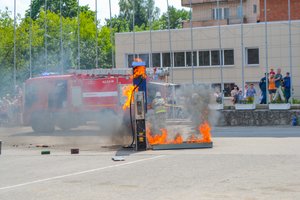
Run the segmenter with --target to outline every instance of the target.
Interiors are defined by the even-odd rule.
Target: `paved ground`
[[[5,141],[0,158],[0,200],[30,200],[34,199],[45,200],[61,199],[66,200],[96,200],[143,199],[149,200],[186,199],[244,199],[248,200],[257,199],[300,199],[300,127],[218,127],[213,129],[214,149],[189,150],[136,152],[120,150],[111,145],[111,138],[97,130],[89,127],[82,127],[73,131],[42,135],[34,133],[28,128],[0,128],[0,140]],[[45,144],[50,145],[51,155],[40,155],[42,148],[35,147],[36,144]],[[124,156],[126,161],[115,162],[110,159],[116,154]],[[80,155],[70,155],[70,147],[80,147]],[[185,126],[182,130],[188,130]]]

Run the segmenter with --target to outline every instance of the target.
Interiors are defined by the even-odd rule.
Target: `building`
[[[241,9],[241,5],[240,0],[219,0],[219,8],[216,0],[191,0],[192,12],[192,21],[193,27],[208,26],[213,26],[218,25],[219,21],[221,25],[225,25],[238,24],[240,23],[242,18],[244,23],[256,23],[259,19],[260,9],[260,5],[259,0],[243,0],[243,9]],[[182,6],[189,7],[190,5],[190,0],[181,0]],[[191,23],[187,22],[183,22],[183,27],[189,27]]]
[[[265,21],[264,8],[264,0],[242,0],[242,5],[243,9],[241,9],[241,0],[219,0],[219,7],[218,4],[218,0],[191,0],[192,14],[192,23],[193,27],[210,26],[218,25],[219,21],[221,25],[229,25],[241,23],[241,19],[243,19],[243,23],[252,23],[261,22]],[[288,20],[288,0],[266,0],[267,8],[267,21],[281,21]],[[291,8],[291,20],[300,20],[300,0],[290,0]],[[181,0],[182,6],[186,7],[190,7],[190,0]],[[187,21],[182,23],[184,28],[190,27],[190,23],[191,22]]]
[[[266,71],[266,67],[275,69],[282,68],[283,74],[290,71],[290,58],[292,62],[292,77],[295,97],[300,98],[300,86],[298,83],[300,79],[300,20],[293,20],[291,23],[291,44],[292,56],[290,57],[289,50],[289,25],[288,21],[275,21],[266,23],[253,23],[221,25],[219,38],[219,26],[208,26],[194,27],[191,32],[190,28],[172,30],[169,38],[169,30],[152,31],[150,40],[150,32],[124,33],[118,33],[115,38],[116,50],[116,66],[121,67],[129,67],[135,54],[144,60],[148,66],[161,67],[169,67],[170,73],[169,81],[176,83],[191,83],[194,73],[194,82],[207,83],[215,85],[220,85],[221,81],[221,72],[222,70],[224,84],[228,95],[233,83],[242,86],[243,76],[245,83],[256,83],[256,88],[260,79]],[[227,0],[226,2],[237,5],[239,1]],[[249,9],[253,8],[254,1],[250,0],[252,3]],[[150,61],[150,52],[152,52],[152,64]],[[190,53],[193,49],[193,63],[191,60],[192,54]],[[203,2],[206,0],[192,0]],[[274,12],[270,8],[269,13]],[[243,36],[241,31],[243,26]],[[267,26],[267,36],[265,31]],[[259,8],[262,6],[257,4]],[[292,16],[296,15],[292,12]]]
[[[277,21],[288,20],[288,0],[268,0],[266,1],[267,11],[267,21]],[[300,1],[298,0],[290,0],[291,14],[291,20],[299,20],[300,18]],[[259,19],[261,22],[265,21],[264,18],[264,0],[260,0],[260,15]]]

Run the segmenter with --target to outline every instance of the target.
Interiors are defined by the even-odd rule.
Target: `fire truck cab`
[[[73,73],[68,75],[56,75],[44,76],[28,79],[25,83],[23,107],[23,124],[32,127],[33,130],[39,132],[50,132],[54,131],[56,126],[63,130],[65,130],[77,127],[89,121],[96,121],[104,125],[110,116],[115,116],[123,114],[122,106],[123,102],[121,87],[132,83],[129,76],[125,74],[108,74]]]

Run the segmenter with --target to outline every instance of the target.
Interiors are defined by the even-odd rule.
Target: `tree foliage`
[[[30,7],[26,12],[26,17],[30,17],[30,9],[31,7],[31,16],[33,19],[37,19],[42,9],[56,13],[60,13],[60,0],[50,0],[52,1],[46,0],[33,0],[31,5]],[[61,0],[62,4],[62,16],[64,17],[68,17],[72,18],[77,16],[78,8],[77,0]]]
[[[152,16],[152,20],[158,20],[160,11],[158,7],[155,7],[154,0],[119,0],[119,5],[120,9],[119,18],[125,19],[129,24],[130,31],[134,30],[133,29],[133,13],[134,15],[134,21],[135,25],[139,27],[142,26],[149,26],[149,16]]]
[[[95,67],[96,57],[98,58],[98,66],[108,68],[112,66],[112,52],[115,48],[111,41],[114,41],[114,34],[118,32],[128,32],[133,30],[132,0],[119,0],[120,13],[111,19],[106,19],[103,26],[95,26],[95,12],[91,10],[88,6],[81,6],[79,20],[80,28],[80,44],[78,44],[78,20],[77,15],[78,7],[77,0],[62,0],[62,26],[60,26],[60,0],[47,1],[47,12],[45,12],[45,0],[32,0],[32,17],[30,17],[30,9],[28,9],[24,19],[18,16],[16,30],[16,58],[17,80],[19,84],[30,77],[30,70],[34,76],[38,75],[45,71],[52,72],[59,72],[78,67],[78,46],[80,46],[80,69],[89,69]],[[0,95],[13,90],[14,46],[14,21],[10,12],[6,9],[0,13]],[[135,14],[135,31],[144,31],[150,29],[150,19],[152,20],[152,30],[166,29],[168,26],[168,16],[165,12],[159,18],[159,8],[155,7],[154,0],[134,0]],[[182,20],[188,19],[189,13],[184,10],[178,10],[174,7],[170,7],[170,16],[171,28],[180,28]],[[31,45],[31,71],[30,68],[30,32],[32,36]],[[96,56],[96,46],[99,53]],[[96,41],[96,32],[97,31],[98,38]],[[62,29],[62,38],[61,36],[60,27]]]
[[[170,27],[171,29],[182,28],[182,22],[189,19],[189,12],[183,9],[177,9],[173,6],[169,6],[169,10],[168,8],[170,19]],[[168,27],[168,12],[167,12],[163,14],[160,19],[162,27],[160,28],[164,29],[167,29]]]

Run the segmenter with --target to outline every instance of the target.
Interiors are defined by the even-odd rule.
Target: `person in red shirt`
[[[270,71],[271,72],[268,74],[273,75],[275,76],[276,73],[275,73],[273,68],[271,68]]]

